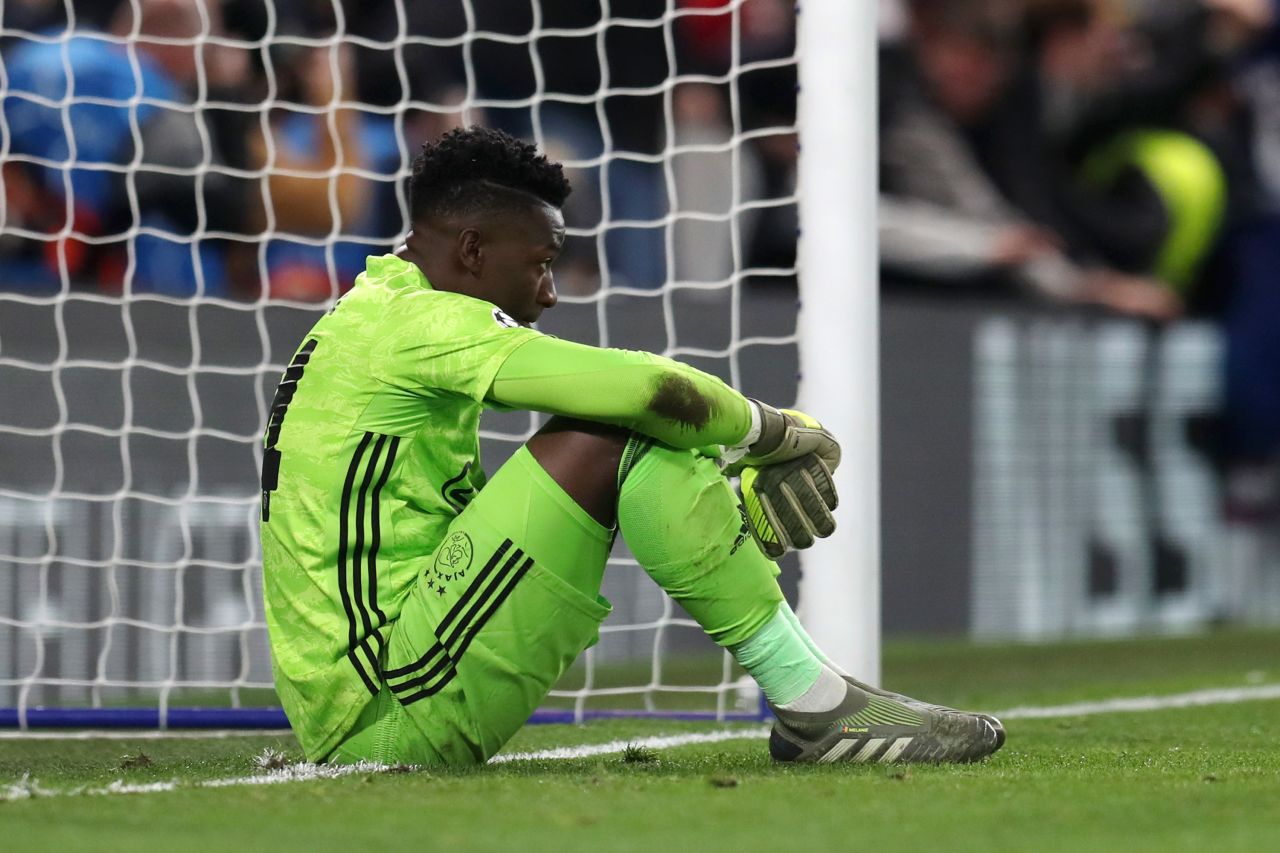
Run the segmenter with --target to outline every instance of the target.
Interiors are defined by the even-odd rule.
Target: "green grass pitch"
[[[342,778],[267,786],[196,787],[201,780],[254,776],[254,758],[268,748],[298,756],[288,737],[240,737],[222,740],[0,740],[0,849],[45,851],[163,849],[300,851],[398,849],[539,851],[970,850],[1280,851],[1280,699],[1186,708],[1007,721],[1010,741],[992,760],[975,766],[773,766],[760,737],[564,760],[515,761],[472,770],[359,773]],[[1221,688],[1280,684],[1280,632],[1246,632],[1187,638],[1032,646],[896,644],[885,650],[885,684],[923,697],[993,710]],[[512,753],[732,727],[628,720],[586,725],[528,727],[508,746]],[[101,788],[119,780],[129,784],[178,781],[177,791],[107,795],[69,792]]]

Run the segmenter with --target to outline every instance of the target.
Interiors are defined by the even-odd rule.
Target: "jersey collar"
[[[417,265],[391,254],[367,257],[366,273],[369,278],[385,281],[404,277],[408,279],[406,283],[410,283],[429,290],[434,289],[421,270]]]

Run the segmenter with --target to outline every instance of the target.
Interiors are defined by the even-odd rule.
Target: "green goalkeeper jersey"
[[[748,433],[752,416],[747,400],[715,378],[659,356],[571,344],[520,326],[494,305],[465,295],[434,290],[416,266],[394,256],[372,257],[352,288],[308,333],[284,374],[273,401],[265,437],[261,518],[265,609],[279,698],[308,757],[325,757],[340,740],[381,685],[380,658],[403,601],[452,520],[486,483],[479,459],[479,421],[483,406],[527,408],[618,424],[682,447],[737,443]]]

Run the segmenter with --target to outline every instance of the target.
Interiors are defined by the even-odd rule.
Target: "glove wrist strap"
[[[751,400],[761,421],[757,440],[748,444],[748,454],[754,457],[766,455],[777,449],[782,443],[786,435],[787,423],[786,417],[776,409],[756,400]]]

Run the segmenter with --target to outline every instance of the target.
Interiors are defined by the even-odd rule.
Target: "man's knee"
[[[625,428],[555,416],[526,444],[531,455],[568,495],[599,523],[607,527],[614,525],[617,499],[617,470],[631,432]]]

